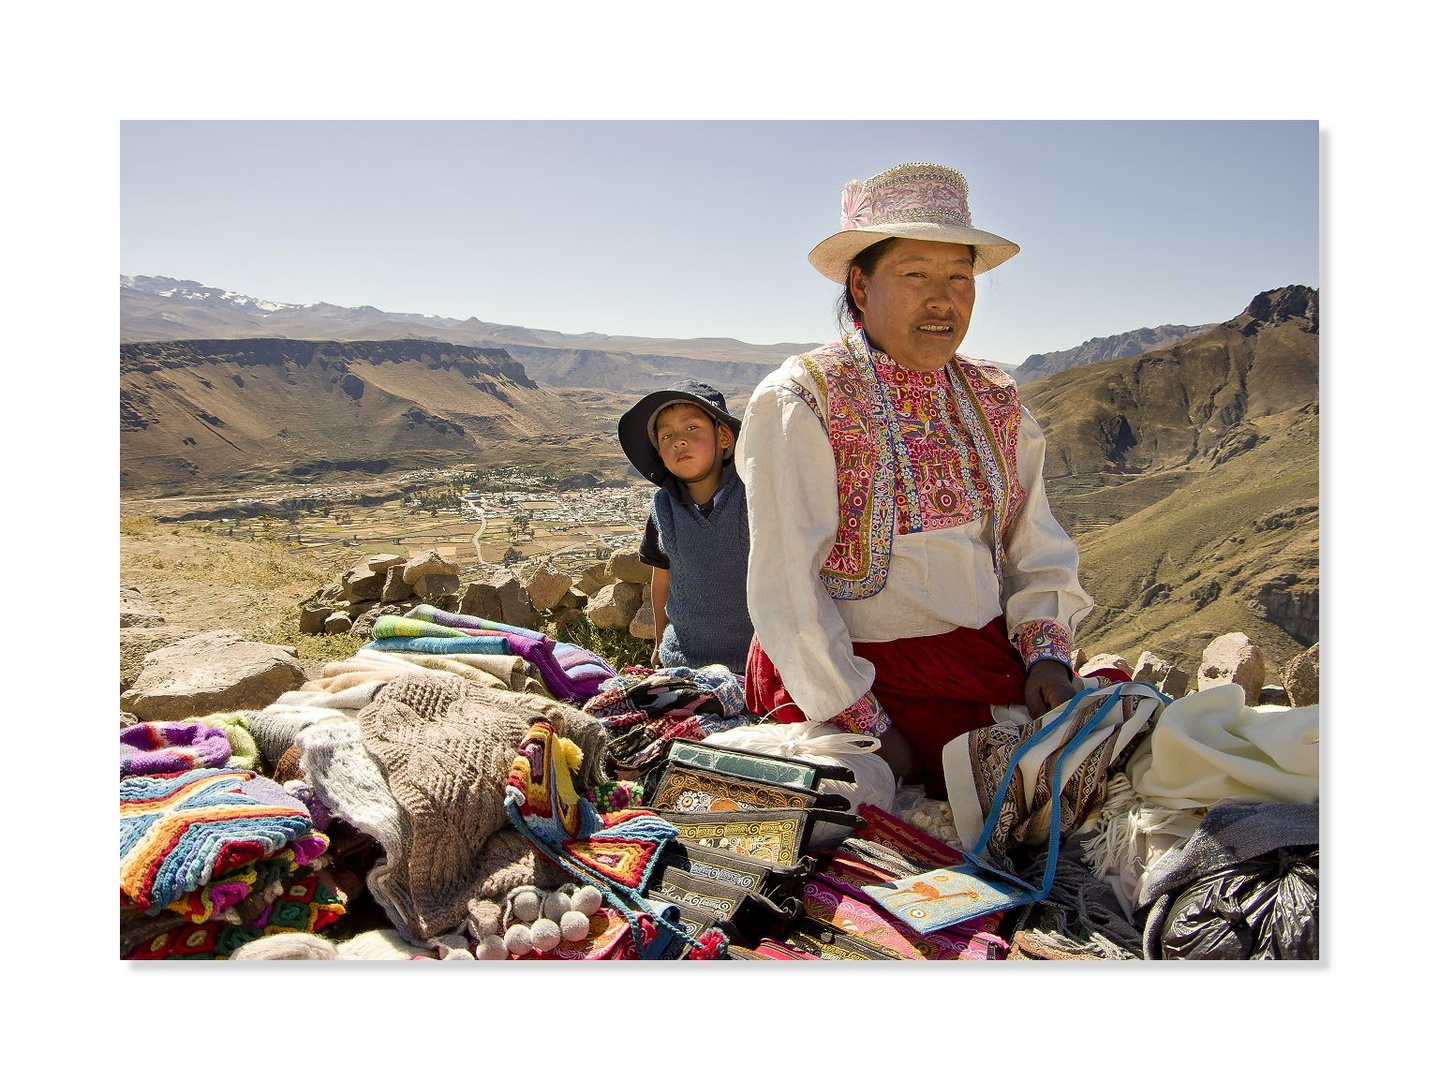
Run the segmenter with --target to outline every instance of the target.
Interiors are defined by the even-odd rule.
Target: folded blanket
[[[1164,709],[1145,748],[1136,754],[1125,770],[1134,789],[1155,804],[1178,809],[1213,807],[1223,803],[1283,802],[1304,804],[1319,799],[1319,707],[1245,707],[1243,689],[1236,685],[1224,683],[1177,699]]]
[[[467,615],[447,612],[429,605],[419,605],[407,613],[406,619],[432,622],[438,626],[474,635],[495,635],[508,643],[510,653],[524,658],[536,667],[549,691],[558,698],[578,704],[587,700],[605,680],[615,676],[616,672],[602,657],[571,643],[555,641],[540,632]]]
[[[252,784],[257,775],[245,770],[201,769],[162,776],[134,776],[120,780],[120,870],[122,902],[154,913],[209,882],[212,877],[271,855],[312,831],[312,819],[296,800],[285,797],[292,805],[278,805],[270,788],[285,792],[269,780],[269,788]]]

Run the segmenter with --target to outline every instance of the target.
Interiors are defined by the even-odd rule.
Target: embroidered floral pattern
[[[840,713],[828,719],[828,723],[846,732],[876,736],[883,735],[893,726],[893,722],[878,701],[871,690]]]
[[[1023,623],[1013,637],[1027,670],[1040,660],[1055,660],[1072,669],[1072,645],[1069,632],[1062,624],[1052,620],[1041,619]]]

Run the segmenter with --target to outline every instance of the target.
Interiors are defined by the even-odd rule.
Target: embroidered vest
[[[1000,507],[993,548],[994,568],[1002,583],[1003,539],[1027,494],[1018,480],[1017,445],[1022,413],[1016,384],[999,367],[958,355],[938,373],[902,372],[926,390],[947,379],[954,408],[923,417],[901,417],[893,399],[895,391],[883,382],[862,332],[798,357],[824,396],[820,401],[792,379],[785,386],[802,398],[825,426],[835,458],[838,485],[839,521],[835,542],[822,568],[821,581],[835,599],[862,599],[876,595],[885,585],[895,532],[914,533],[963,525]]]

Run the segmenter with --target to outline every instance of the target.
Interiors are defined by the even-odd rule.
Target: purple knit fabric
[[[199,723],[178,721],[158,722],[139,722],[123,729],[120,734],[120,776],[165,774],[201,768],[224,768],[232,754],[230,742],[223,731]]]

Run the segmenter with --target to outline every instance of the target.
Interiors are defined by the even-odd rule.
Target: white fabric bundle
[[[1134,756],[1126,770],[1132,788],[1152,803],[1173,809],[1208,808],[1224,803],[1286,802],[1311,803],[1319,799],[1319,706],[1291,708],[1275,706],[1245,707],[1242,687],[1223,683],[1177,699],[1163,710],[1147,746]]]
[[[708,736],[703,742],[750,752],[813,763],[843,766],[853,771],[855,782],[822,779],[818,791],[838,794],[849,800],[851,814],[862,804],[869,804],[887,812],[892,810],[897,786],[893,771],[876,753],[880,745],[877,737],[845,732],[830,724],[815,721],[788,724],[770,723],[742,726]],[[836,825],[818,822],[811,835],[811,843],[821,847],[838,842],[848,835],[848,831]]]

